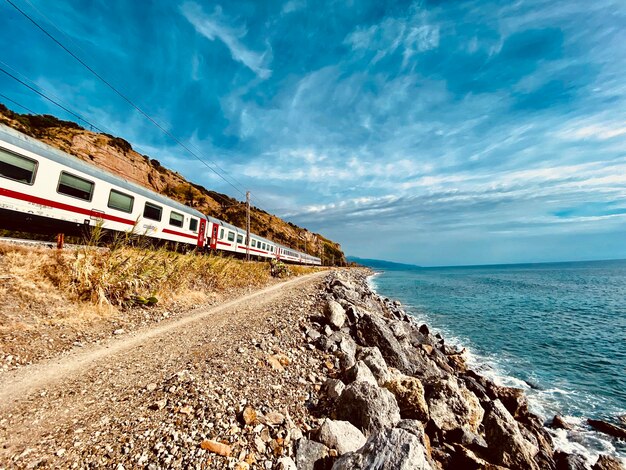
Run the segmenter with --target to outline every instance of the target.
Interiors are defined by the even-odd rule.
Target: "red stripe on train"
[[[198,239],[196,235],[191,235],[176,231],[170,229],[164,228],[162,231],[165,233],[175,235],[189,238],[194,240]]]
[[[87,209],[42,198],[11,190],[4,188],[0,188],[0,196],[4,196],[15,199],[21,200],[32,203],[50,207],[89,216],[90,217],[105,219],[116,222],[130,225],[134,225],[135,221],[100,212],[95,212],[91,209]]]

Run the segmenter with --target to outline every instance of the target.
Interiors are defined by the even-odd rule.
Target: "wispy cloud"
[[[193,2],[186,2],[181,5],[180,10],[183,15],[194,27],[196,31],[212,41],[217,38],[227,46],[233,59],[243,64],[251,70],[261,78],[266,79],[270,77],[272,72],[268,67],[270,52],[266,51],[262,53],[256,52],[246,47],[241,41],[246,36],[247,32],[245,26],[233,26],[232,21],[223,14],[221,7],[217,6],[212,14],[208,14],[203,10],[201,6]]]

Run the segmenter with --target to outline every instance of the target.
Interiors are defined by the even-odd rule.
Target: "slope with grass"
[[[110,336],[113,331],[126,332],[183,313],[193,307],[215,305],[240,294],[280,281],[272,277],[269,264],[262,262],[246,262],[231,258],[178,253],[164,250],[144,249],[114,244],[110,248],[84,247],[59,251],[41,247],[29,247],[0,243],[0,350],[0,371],[14,369],[24,365],[55,356],[76,346],[96,342]],[[295,276],[316,271],[312,267],[289,266],[289,276]]]
[[[39,115],[21,114],[11,111],[0,103],[0,122],[99,167],[198,210],[204,213],[241,227],[245,227],[245,205],[239,201],[188,181],[179,174],[162,166],[158,161],[135,151],[130,143],[120,137],[89,131],[70,121],[64,121],[49,115]],[[324,237],[276,217],[259,208],[253,207],[251,211],[251,232],[310,254],[321,257],[324,264],[345,264],[345,258],[340,245]]]

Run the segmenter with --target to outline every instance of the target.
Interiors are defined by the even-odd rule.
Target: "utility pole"
[[[246,261],[250,261],[250,191],[246,191]]]

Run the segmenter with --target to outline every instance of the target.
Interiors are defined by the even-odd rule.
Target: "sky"
[[[163,0],[132,2],[125,0],[10,0],[201,158],[205,164],[187,152],[74,59],[5,0],[0,3],[0,66],[102,128],[131,142],[135,148],[205,187],[242,199],[242,191],[250,189],[255,205],[339,242],[348,255],[429,266],[626,258],[626,3],[622,0],[420,1],[342,0],[237,1]],[[0,93],[16,102],[0,101],[18,112],[31,111],[77,120],[1,72]]]

